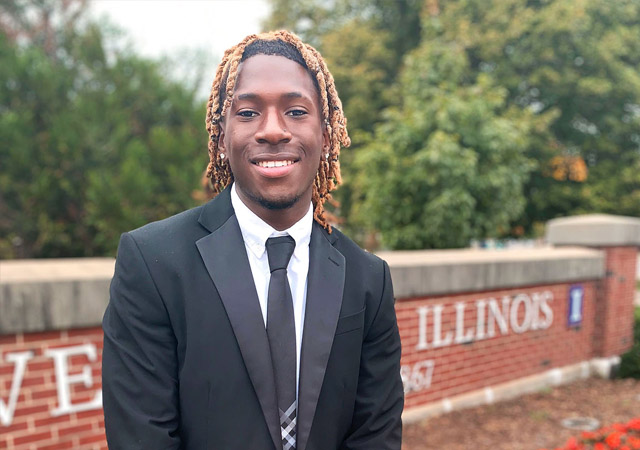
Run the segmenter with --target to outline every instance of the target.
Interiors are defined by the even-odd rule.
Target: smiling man
[[[400,449],[403,394],[400,373],[400,344],[388,266],[380,259],[365,252],[327,222],[323,206],[340,179],[338,157],[341,147],[349,145],[346,123],[332,77],[318,52],[286,31],[250,36],[226,52],[215,77],[207,110],[210,162],[208,170],[216,197],[205,205],[122,235],[109,304],[104,318],[103,393],[107,437],[110,449],[222,449],[263,450]]]

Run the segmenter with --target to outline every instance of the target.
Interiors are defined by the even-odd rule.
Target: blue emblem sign
[[[582,285],[572,285],[569,290],[568,307],[568,327],[580,326],[582,322],[583,314],[583,307],[584,289]]]

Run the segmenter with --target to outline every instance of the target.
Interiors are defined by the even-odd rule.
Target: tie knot
[[[295,240],[290,236],[282,236],[280,237],[275,237],[267,239],[266,244],[266,248],[269,262],[270,272],[280,269],[286,269],[287,267],[296,245]]]

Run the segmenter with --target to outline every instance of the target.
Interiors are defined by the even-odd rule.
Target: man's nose
[[[273,110],[267,110],[263,115],[261,123],[255,134],[256,141],[260,143],[267,143],[272,145],[276,145],[280,143],[286,143],[290,141],[292,137],[291,132],[287,129],[284,116],[277,111]]]

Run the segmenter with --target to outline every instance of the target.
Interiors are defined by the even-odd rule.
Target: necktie
[[[267,306],[267,334],[270,346],[279,412],[283,450],[296,450],[296,412],[297,408],[296,387],[296,339],[292,296],[287,277],[287,266],[295,248],[295,240],[288,236],[267,239],[266,247],[271,275],[269,284]]]

